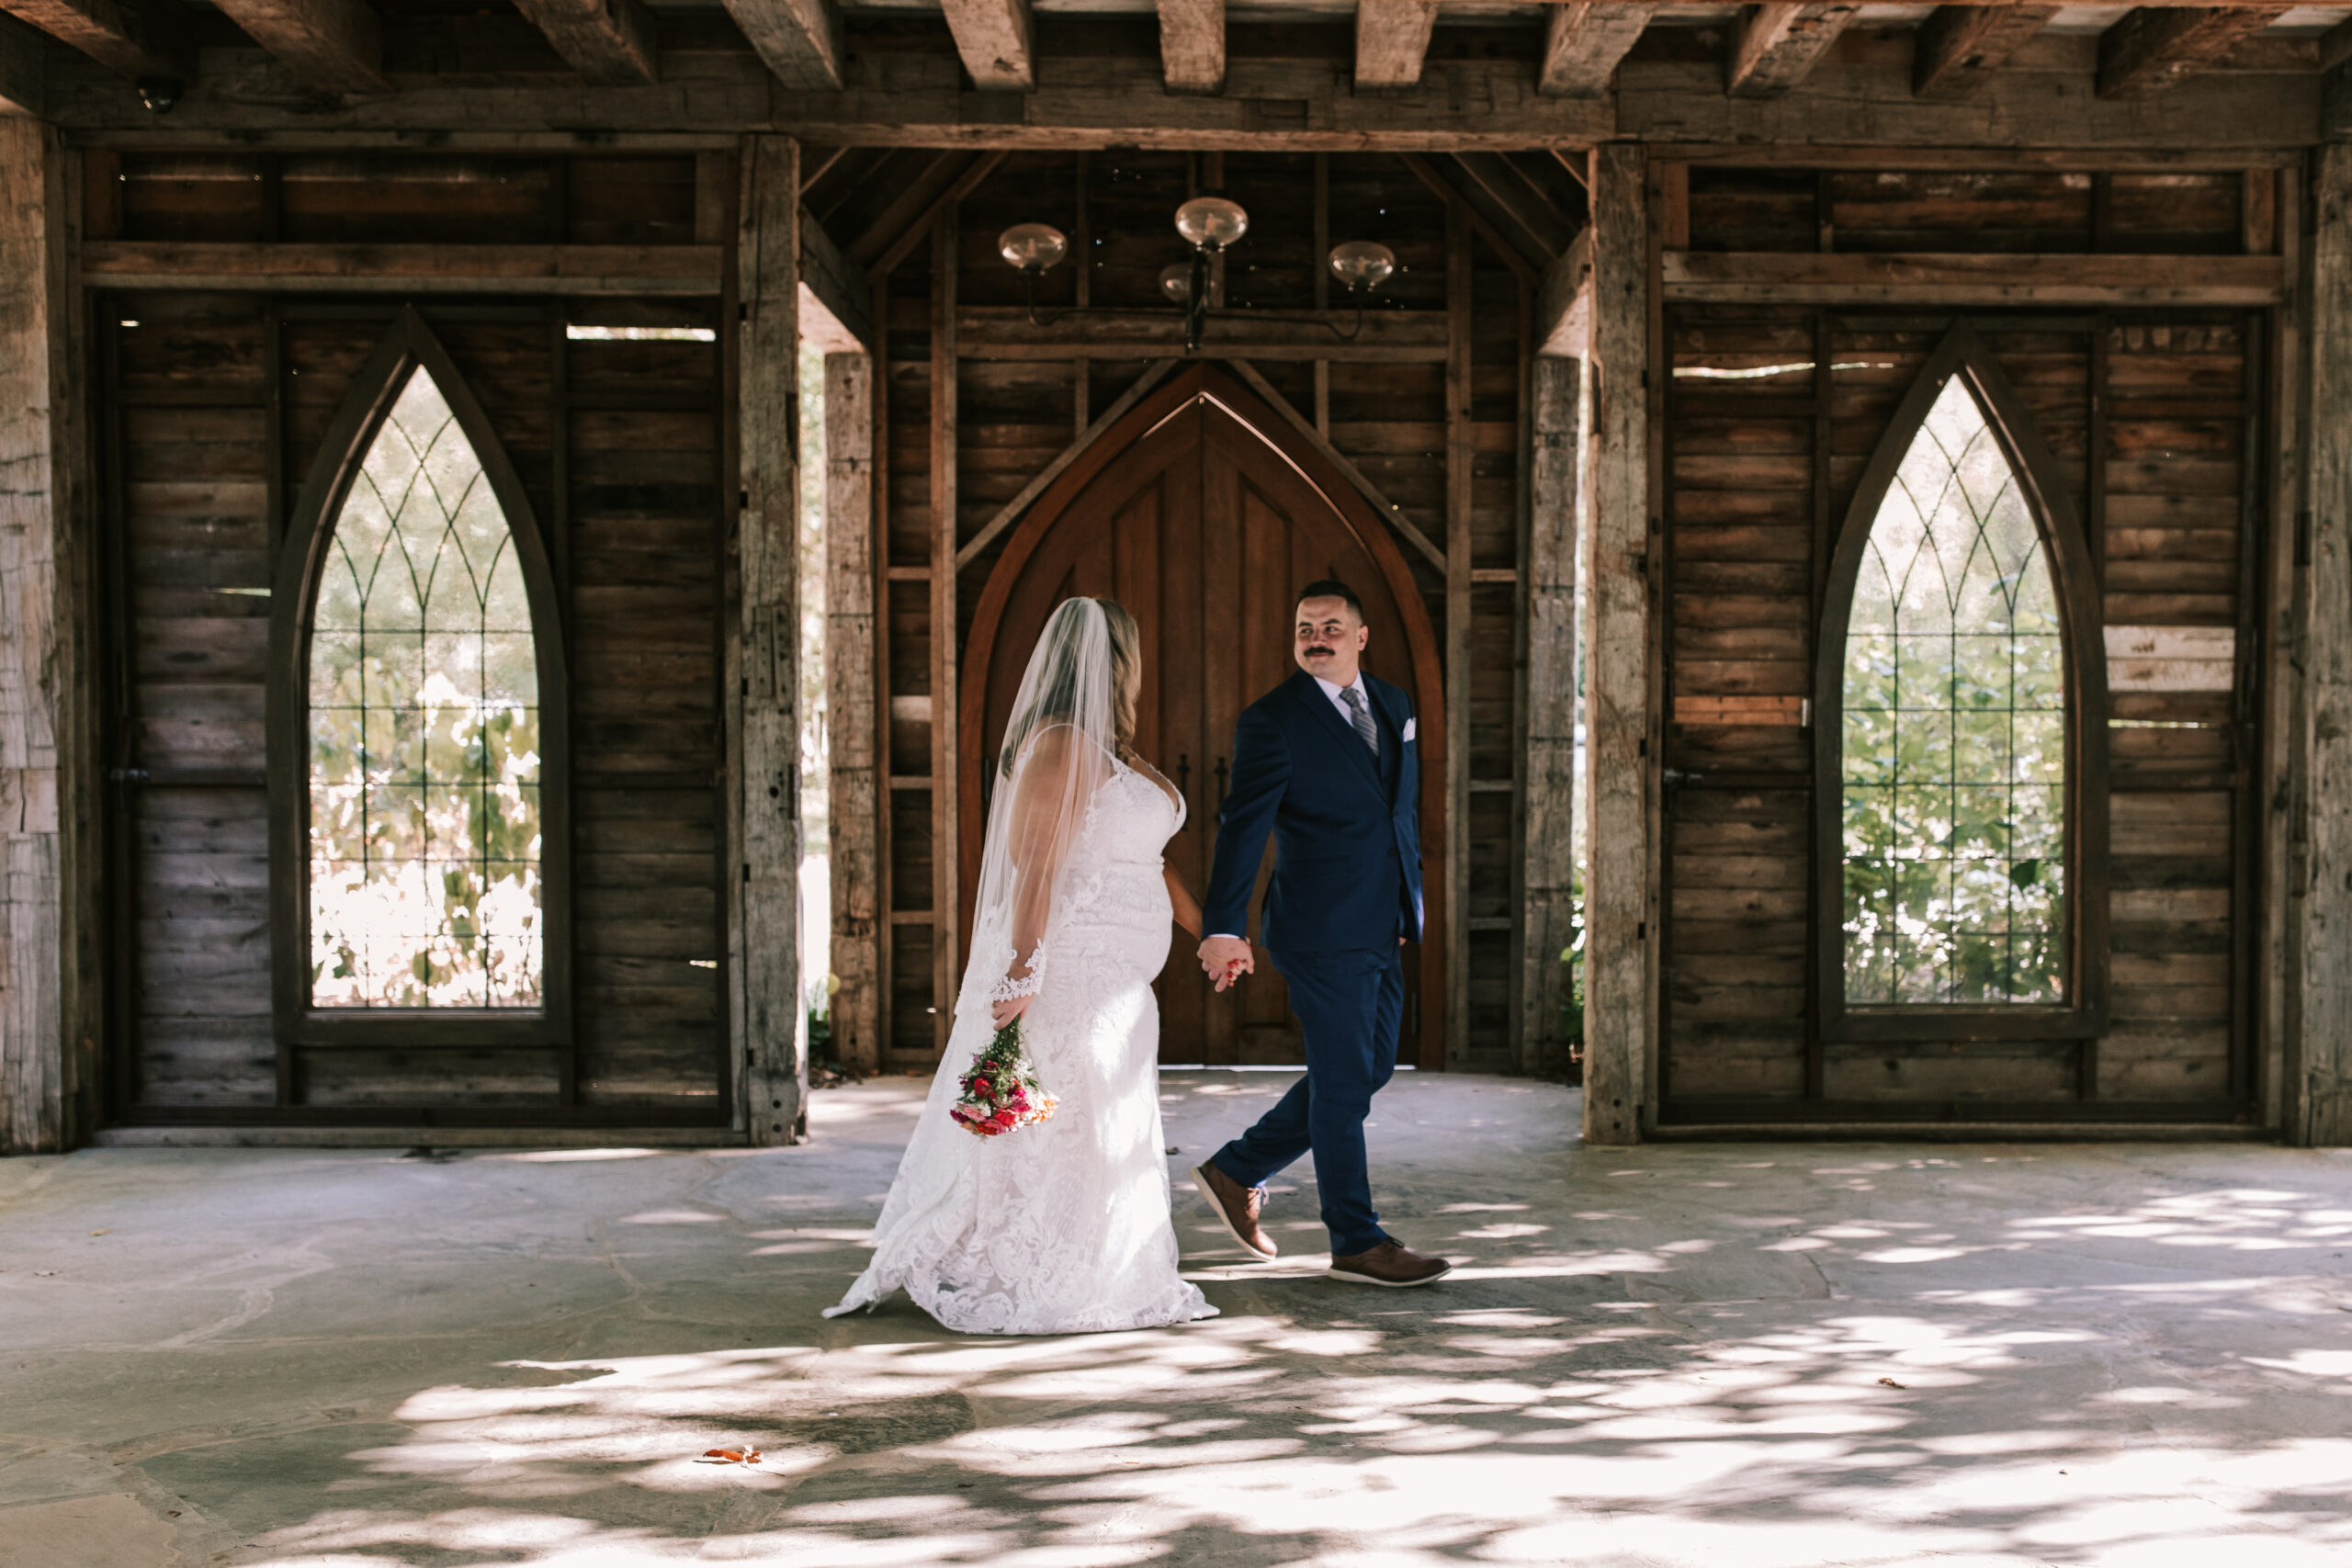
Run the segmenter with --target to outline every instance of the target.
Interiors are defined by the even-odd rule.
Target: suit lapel
[[[1320,723],[1329,734],[1353,761],[1367,783],[1385,796],[1387,793],[1376,760],[1351,726],[1341,715],[1314,677],[1301,670],[1294,678],[1299,703],[1310,711],[1310,724]]]

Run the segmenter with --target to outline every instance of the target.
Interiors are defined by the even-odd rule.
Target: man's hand
[[[1198,953],[1204,970],[1214,981],[1216,990],[1221,992],[1230,987],[1240,974],[1254,973],[1254,952],[1247,940],[1227,936],[1211,936],[1201,942]]]

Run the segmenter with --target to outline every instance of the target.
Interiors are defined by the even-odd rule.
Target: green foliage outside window
[[[532,1007],[541,1003],[543,965],[538,680],[530,610],[514,539],[479,457],[429,374],[416,369],[376,436],[337,517],[314,610],[309,661],[311,1000],[317,1007]]]
[[[1945,385],[1905,457],[1871,527],[1847,630],[1842,730],[1845,994],[1849,1005],[2052,1003],[2064,1001],[2065,694],[2062,631],[2047,550],[2018,478],[1976,399],[1958,377]]]

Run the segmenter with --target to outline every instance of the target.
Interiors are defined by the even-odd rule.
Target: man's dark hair
[[[1355,592],[1345,583],[1335,580],[1317,580],[1304,586],[1295,597],[1295,606],[1310,599],[1335,598],[1341,600],[1361,624],[1365,621],[1363,607]]]

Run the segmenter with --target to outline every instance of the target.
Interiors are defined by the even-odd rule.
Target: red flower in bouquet
[[[977,1135],[993,1137],[1052,1117],[1058,1101],[1037,1083],[1022,1046],[1018,1017],[993,1035],[962,1077],[959,1098],[949,1109],[954,1121]]]

